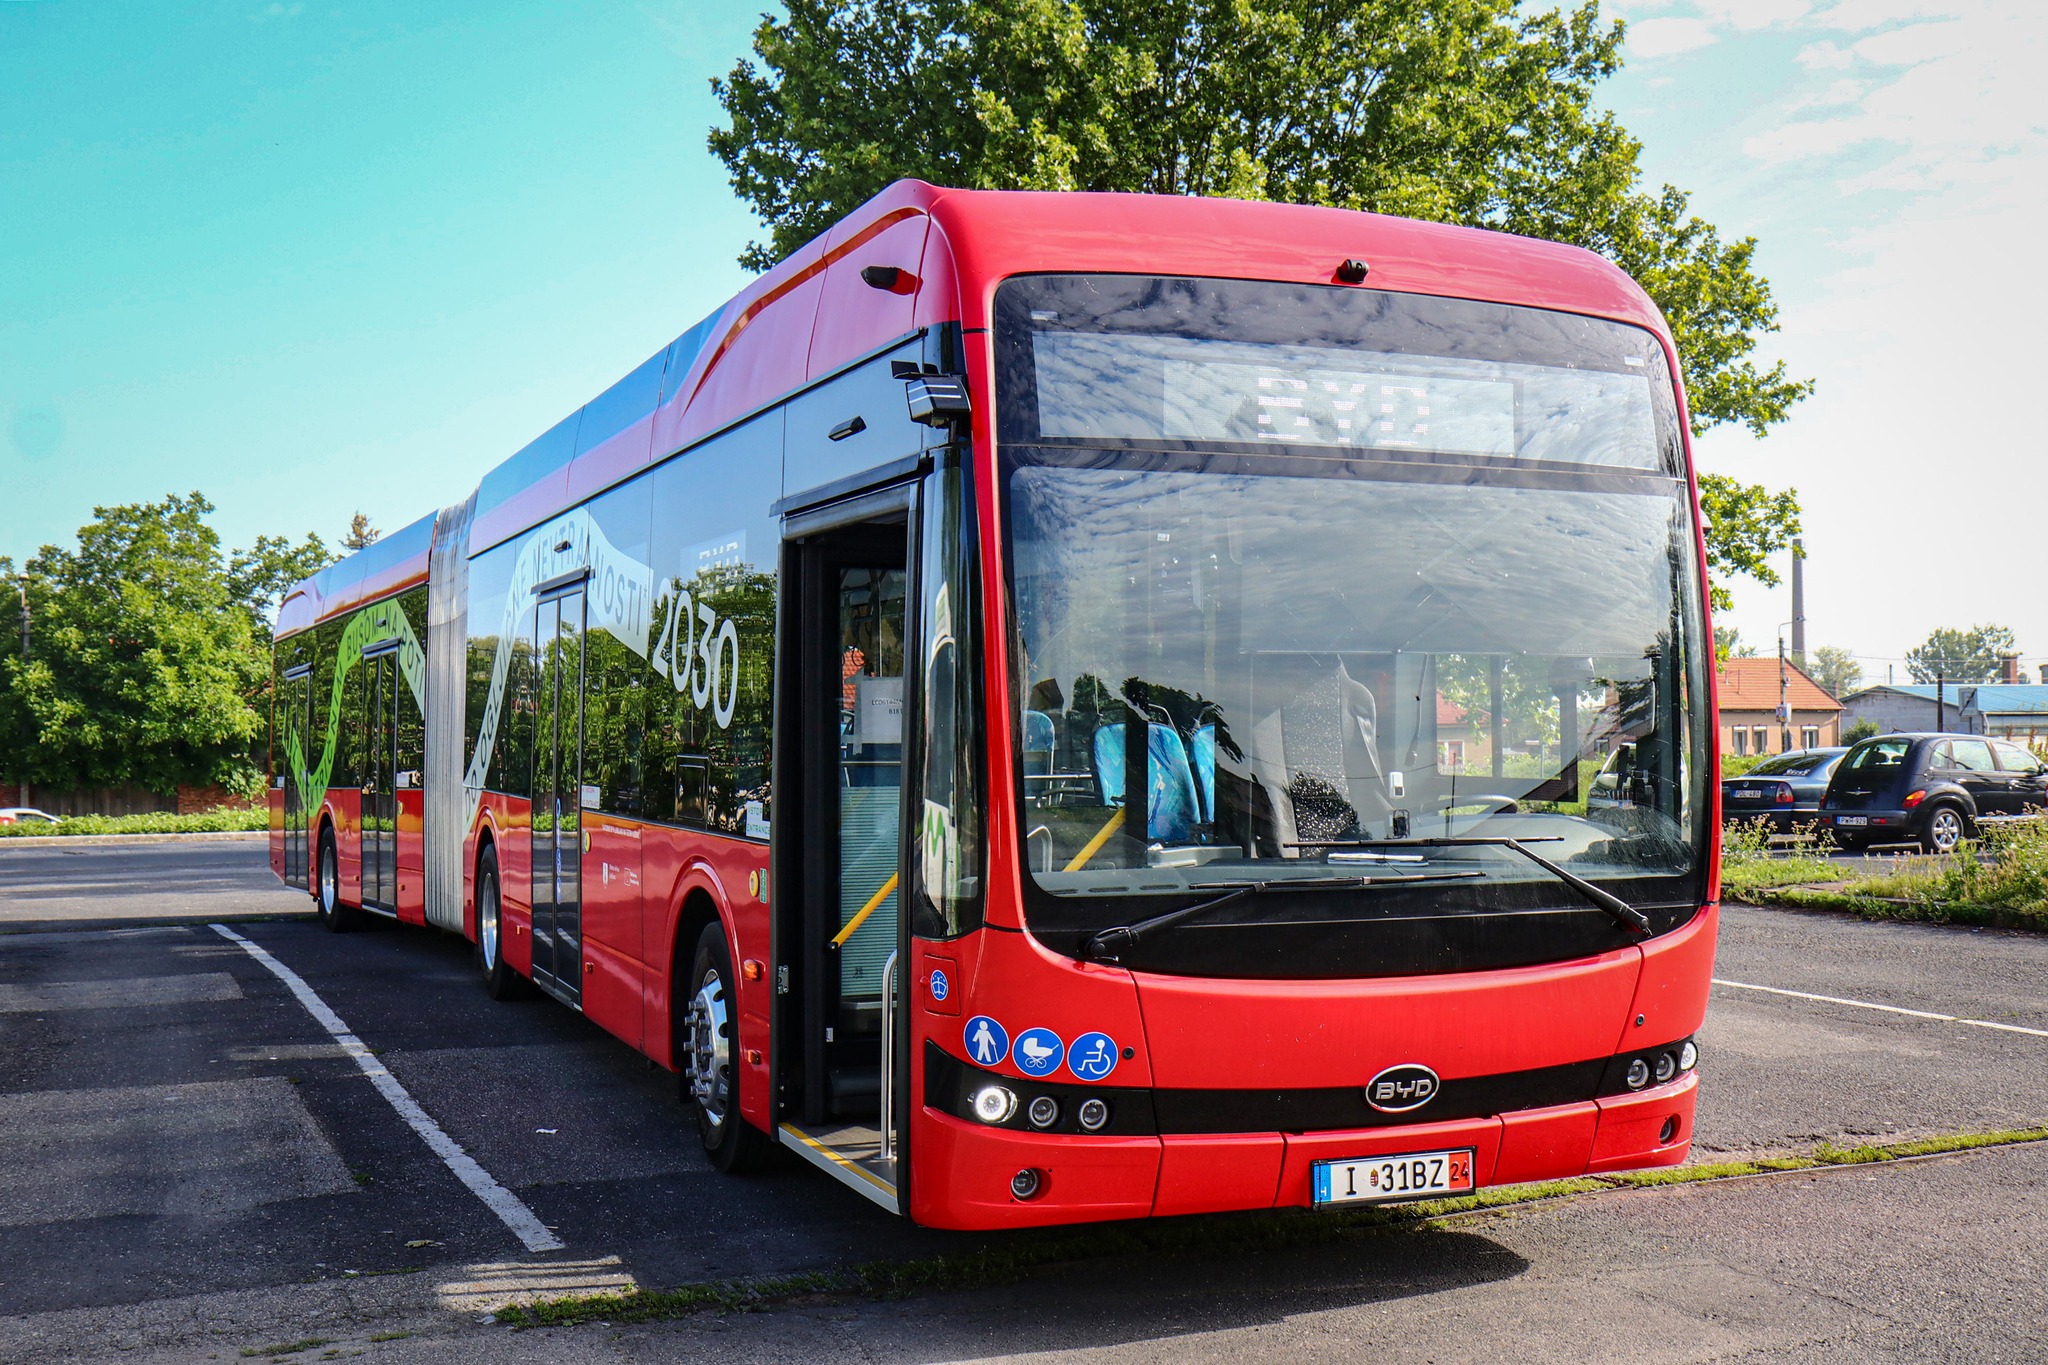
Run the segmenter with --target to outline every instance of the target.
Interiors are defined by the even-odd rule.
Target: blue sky
[[[703,141],[718,112],[706,83],[744,54],[758,6],[331,3],[146,4],[0,0],[0,535],[0,554],[67,539],[95,505],[199,488],[220,505],[215,524],[232,544],[265,532],[337,535],[358,508],[387,530],[462,496],[482,472],[718,304],[745,281],[733,258],[756,230]],[[1994,620],[2015,627],[2030,663],[2048,663],[2048,594],[2040,591],[2048,502],[2041,423],[2023,408],[2048,368],[2048,271],[2037,228],[2048,208],[2048,3],[1945,0],[1622,0],[1608,8],[1631,22],[1630,64],[1604,96],[1644,145],[1648,180],[1679,184],[1727,237],[1755,234],[1784,315],[1769,349],[1822,389],[1768,440],[1716,431],[1698,445],[1702,467],[1802,490],[1809,528],[1809,643],[1852,647],[1874,678],[1935,626]],[[1788,593],[1737,584],[1734,623],[1767,650],[1790,610]]]

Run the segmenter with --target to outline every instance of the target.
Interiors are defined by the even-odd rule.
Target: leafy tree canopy
[[[345,551],[354,552],[365,548],[377,541],[383,533],[374,527],[366,514],[358,511],[352,515],[350,526],[341,539],[340,544]]]
[[[286,590],[334,562],[336,557],[317,534],[311,533],[295,545],[288,537],[260,535],[249,549],[235,551],[228,559],[226,574],[230,597],[266,626],[273,621],[276,608]]]
[[[247,789],[256,778],[251,753],[264,728],[263,697],[269,685],[268,614],[283,586],[329,561],[316,536],[296,545],[281,537],[260,537],[252,548],[225,555],[207,519],[214,506],[196,492],[156,502],[96,508],[94,521],[80,530],[75,549],[45,546],[26,563],[32,621],[30,654],[9,651],[0,663],[0,766],[8,776],[55,787],[142,786],[166,794],[182,783]]]
[[[1835,646],[1820,646],[1803,664],[1805,671],[1832,696],[1838,699],[1857,689],[1861,684],[1862,670],[1854,655],[1847,649]]]
[[[2000,656],[2015,649],[2015,636],[2011,629],[1998,625],[1976,625],[1966,629],[1938,628],[1920,645],[1909,652],[1905,661],[1909,673],[1917,683],[1933,683],[1940,679],[1953,683],[1980,683],[1997,681],[2001,674]]]
[[[1670,185],[1652,193],[1640,183],[1639,143],[1593,101],[1596,84],[1620,68],[1623,24],[1601,22],[1596,0],[1537,14],[1511,0],[789,0],[786,19],[763,18],[748,59],[712,85],[731,122],[708,140],[770,233],[740,259],[763,270],[900,176],[965,187],[1214,195],[1362,209],[1494,229],[1579,244],[1609,257],[1638,280],[1662,309],[1678,341],[1694,432],[1736,421],[1760,436],[1813,387],[1753,358],[1758,338],[1778,325],[1768,283],[1753,270],[1754,238],[1725,242]],[[1777,581],[1766,560],[1798,533],[1796,496],[1709,475],[1703,482],[1712,573]]]

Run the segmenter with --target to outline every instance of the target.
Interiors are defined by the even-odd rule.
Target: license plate
[[[1763,794],[1760,789],[1739,788],[1732,791],[1732,798],[1739,800],[1752,800],[1760,798]]]
[[[1313,1167],[1314,1205],[1354,1202],[1378,1202],[1410,1199],[1435,1195],[1471,1193],[1475,1188],[1473,1169],[1474,1149],[1461,1149],[1349,1160],[1316,1162]]]
[[[1841,815],[1836,817],[1836,823],[1840,826],[1862,827],[1867,825],[1869,819],[1865,816],[1855,815]]]

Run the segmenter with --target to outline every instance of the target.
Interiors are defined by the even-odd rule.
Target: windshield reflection
[[[1038,890],[1064,898],[1195,893],[1203,885],[1351,873],[1390,855],[1345,847],[1358,841],[1484,836],[1540,840],[1543,856],[1593,878],[1687,874],[1695,864],[1697,807],[1686,739],[1698,730],[1691,531],[1682,482],[1612,492],[1597,479],[1528,487],[1244,472],[1245,461],[1186,454],[1136,470],[1103,453],[1042,450],[1027,458],[1013,451],[1007,488],[1021,674],[1016,719],[1023,759],[1027,862]],[[1429,849],[1428,862],[1483,869],[1491,879],[1525,881],[1546,875],[1500,848]]]

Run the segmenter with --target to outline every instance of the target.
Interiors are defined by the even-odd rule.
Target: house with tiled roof
[[[1730,657],[1719,662],[1716,678],[1719,708],[1718,727],[1721,752],[1725,755],[1754,755],[1841,744],[1843,705],[1791,661],[1772,657]],[[1780,718],[1781,695],[1788,708],[1788,715]],[[1789,746],[1784,742],[1787,729],[1791,738]]]

